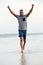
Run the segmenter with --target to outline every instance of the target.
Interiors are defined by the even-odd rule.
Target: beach
[[[43,65],[43,35],[27,35],[27,40],[26,38],[27,41],[25,47],[24,53],[22,55],[20,52],[20,46],[19,37],[17,36],[3,36],[1,37],[0,35],[0,65]]]

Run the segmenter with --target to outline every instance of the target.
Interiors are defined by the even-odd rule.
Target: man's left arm
[[[34,5],[35,4],[32,4],[32,8],[30,10],[26,15],[28,17],[31,13],[33,11]]]

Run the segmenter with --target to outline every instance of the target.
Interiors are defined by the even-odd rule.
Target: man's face
[[[20,10],[20,14],[22,17],[23,14],[23,10]]]

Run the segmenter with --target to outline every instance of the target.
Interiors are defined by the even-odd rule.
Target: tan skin
[[[22,37],[20,37],[20,42],[21,50],[22,54],[25,46],[26,40],[27,39],[25,39]],[[28,17],[31,13],[33,11],[34,5],[33,3],[32,6],[30,10],[26,15]],[[10,13],[14,15],[16,18],[16,14],[11,10],[9,6],[6,7],[9,9]],[[24,15],[23,11],[24,10],[20,11],[20,15],[23,16]],[[24,44],[21,43],[24,42]]]

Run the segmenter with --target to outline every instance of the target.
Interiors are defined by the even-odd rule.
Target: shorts
[[[26,34],[27,30],[19,30],[19,37],[24,37],[22,38],[26,39]]]

